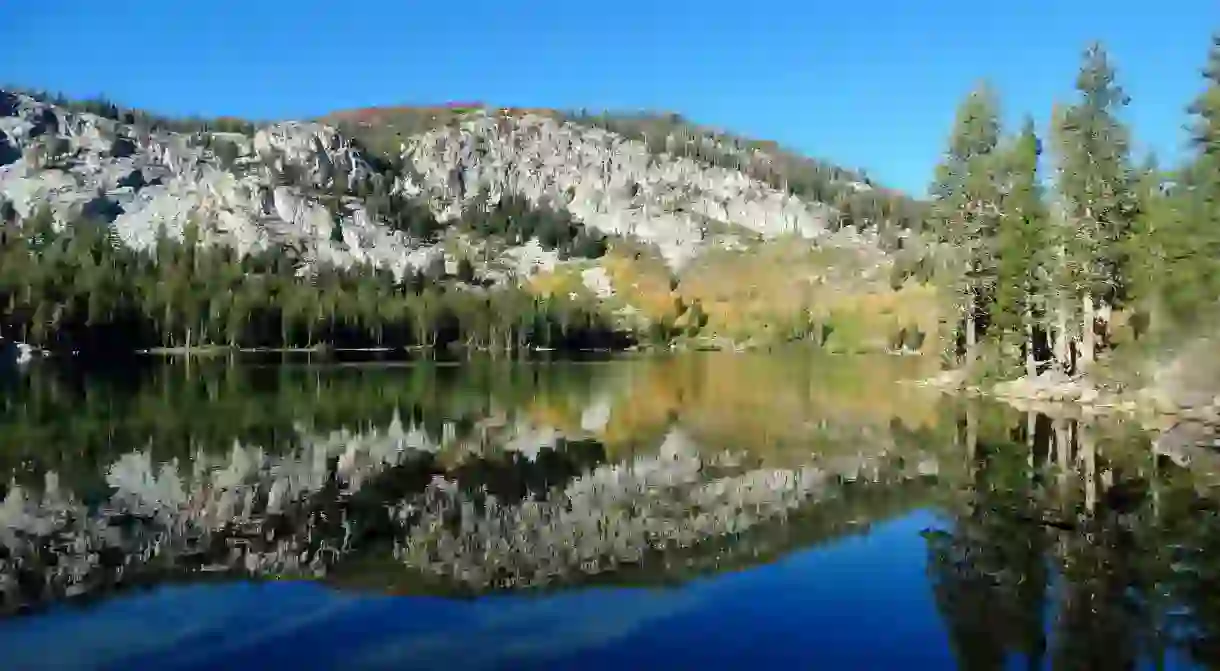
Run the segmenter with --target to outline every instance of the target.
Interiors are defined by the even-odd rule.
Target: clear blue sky
[[[997,86],[1012,124],[1028,111],[1043,123],[1054,101],[1069,97],[1081,49],[1094,37],[1107,43],[1133,101],[1128,116],[1143,144],[1171,156],[1181,146],[1185,104],[1202,86],[1199,78],[1211,32],[1220,28],[1218,0],[1014,0],[836,1],[618,0],[614,2],[469,0],[460,1],[160,0],[1,0],[0,5],[0,81],[85,95],[104,93],[123,103],[169,113],[282,118],[321,114],[335,109],[384,104],[479,100],[498,105],[674,110],[702,122],[769,139],[851,167],[863,167],[884,183],[921,194],[943,145],[956,103],[975,81],[986,76]]]

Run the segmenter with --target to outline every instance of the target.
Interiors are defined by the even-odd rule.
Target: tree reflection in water
[[[1219,664],[1217,590],[1220,586],[1220,526],[1216,525],[1217,502],[1199,487],[1198,474],[1174,466],[1167,458],[1153,454],[1146,439],[1077,422],[1031,415],[1016,427],[999,426],[980,434],[964,427],[960,434],[972,477],[946,507],[947,527],[926,532],[929,580],[961,669],[1031,668],[1120,669],[1163,664],[1175,649],[1195,663],[1212,668]],[[967,407],[965,425],[974,424],[978,407]]]

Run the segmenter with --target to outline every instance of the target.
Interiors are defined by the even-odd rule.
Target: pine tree
[[[1000,133],[998,105],[989,87],[982,85],[971,92],[959,107],[945,157],[936,169],[936,179],[930,190],[933,200],[932,216],[934,229],[940,241],[946,244],[954,257],[950,274],[955,277],[954,289],[964,321],[967,358],[975,358],[978,335],[977,323],[994,284],[993,241],[998,215],[998,195],[993,163]]]
[[[1086,366],[1095,358],[1095,325],[1099,303],[1103,328],[1108,328],[1108,309],[1122,297],[1125,260],[1122,254],[1131,231],[1137,208],[1132,170],[1129,155],[1129,132],[1117,115],[1130,101],[1115,80],[1115,71],[1103,47],[1096,42],[1085,51],[1081,70],[1075,83],[1080,97],[1076,103],[1064,109],[1055,124],[1058,159],[1058,190],[1063,204],[1068,237],[1066,247],[1075,292],[1081,303],[1080,363]]]
[[[1139,204],[1139,211],[1133,222],[1132,232],[1126,241],[1125,255],[1128,261],[1127,281],[1129,302],[1135,308],[1131,320],[1138,339],[1152,326],[1159,327],[1164,317],[1163,310],[1166,296],[1175,292],[1172,286],[1182,274],[1169,274],[1168,258],[1179,253],[1174,251],[1174,231],[1180,220],[1176,213],[1175,200],[1169,196],[1165,175],[1160,169],[1155,155],[1149,155],[1137,172],[1136,193]]]
[[[1220,32],[1213,37],[1207,64],[1202,73],[1207,83],[1207,88],[1190,105],[1189,112],[1196,117],[1191,129],[1191,139],[1193,147],[1198,153],[1200,159],[1204,158],[1214,162],[1220,162]],[[1211,175],[1213,181],[1220,182],[1220,172]],[[1215,164],[1208,167],[1216,168]]]
[[[1004,350],[1024,348],[1024,371],[1030,376],[1037,374],[1034,357],[1034,336],[1037,329],[1036,316],[1047,312],[1041,300],[1050,286],[1050,259],[1048,250],[1052,248],[1043,191],[1038,174],[1038,163],[1041,152],[1041,143],[1036,133],[1032,119],[1027,118],[1020,133],[1003,154],[1003,191],[999,231],[997,236],[998,278],[994,321],[999,329]]]
[[[1178,315],[1188,315],[1199,307],[1210,306],[1220,299],[1220,273],[1215,272],[1215,260],[1220,257],[1220,33],[1213,40],[1207,64],[1203,71],[1206,88],[1191,104],[1188,111],[1194,117],[1190,129],[1193,154],[1183,170],[1167,208],[1166,223],[1170,230],[1164,237],[1174,285],[1168,298]]]

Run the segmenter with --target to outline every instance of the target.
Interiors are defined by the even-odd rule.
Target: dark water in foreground
[[[1138,427],[1078,424],[940,397],[895,382],[922,374],[914,360],[706,355],[607,362],[376,366],[161,366],[104,376],[38,371],[0,385],[0,668],[110,669],[719,668],[1194,668],[1220,665],[1220,527],[1213,469],[1158,452]]]

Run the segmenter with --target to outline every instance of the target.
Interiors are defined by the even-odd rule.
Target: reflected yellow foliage
[[[557,402],[553,399],[543,399],[531,404],[524,414],[534,426],[549,427],[556,429],[563,433],[574,435],[581,431],[581,414],[583,409],[570,403]]]
[[[778,451],[816,447],[830,427],[887,430],[895,419],[910,430],[937,427],[940,398],[935,392],[898,382],[930,375],[936,363],[927,357],[861,356],[832,356],[804,347],[778,354],[704,353],[644,358],[612,364],[628,372],[614,387],[608,423],[596,435],[612,454],[633,450],[639,445],[651,441],[675,424],[708,447],[772,456]],[[583,406],[535,400],[527,414],[537,424],[579,431]]]

